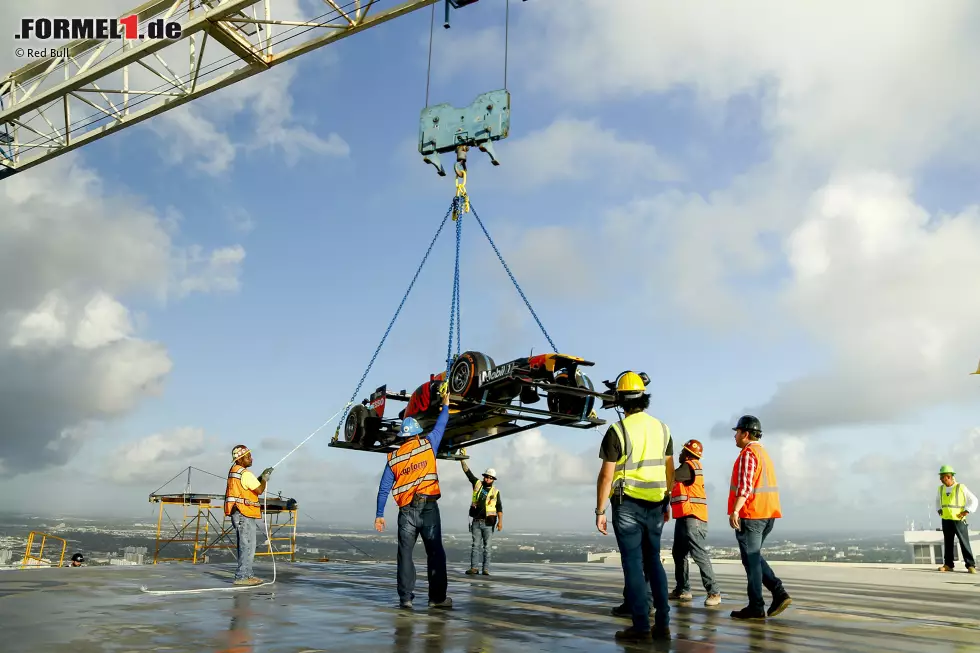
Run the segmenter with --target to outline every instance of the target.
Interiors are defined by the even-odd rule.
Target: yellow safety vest
[[[498,493],[496,486],[489,486],[486,502],[486,517],[497,516],[496,505]],[[482,480],[478,480],[474,485],[474,490],[471,502],[471,508],[476,508],[479,500],[479,496],[483,488],[483,484]]]
[[[939,487],[942,520],[947,520],[962,521],[958,514],[965,510],[966,505],[965,496],[959,483],[955,483],[952,487],[952,492],[948,494],[945,492],[946,486],[941,484]]]
[[[624,453],[616,464],[612,486],[614,494],[621,485],[624,495],[645,501],[661,502],[667,494],[667,476],[665,452],[670,433],[666,425],[657,419],[643,412],[639,412],[628,416],[611,426],[618,436]],[[624,427],[626,432],[625,439],[623,432]]]

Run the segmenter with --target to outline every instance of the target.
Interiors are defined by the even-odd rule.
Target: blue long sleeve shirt
[[[394,475],[390,466],[387,462],[380,482],[377,500],[376,518],[384,517],[384,511],[388,496],[394,483]],[[433,429],[426,437],[430,443],[434,454],[438,453],[445,430],[448,423],[449,413],[449,407],[444,405]]]

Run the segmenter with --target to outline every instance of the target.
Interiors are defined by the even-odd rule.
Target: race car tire
[[[376,438],[377,428],[380,423],[380,420],[375,409],[359,404],[352,407],[346,419],[344,427],[344,440],[356,446],[370,446]]]
[[[588,416],[594,408],[595,402],[595,396],[588,396],[582,397],[557,393],[548,393],[547,400],[549,412],[565,415]],[[555,380],[556,384],[575,387],[588,390],[595,390],[591,380],[585,373],[572,376],[563,371],[556,374]]]
[[[450,371],[449,382],[449,393],[467,398],[476,397],[479,393],[479,381],[480,375],[491,370],[494,366],[493,359],[480,352],[468,351],[461,354],[453,364]]]

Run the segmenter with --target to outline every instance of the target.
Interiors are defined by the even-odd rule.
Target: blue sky
[[[595,361],[594,384],[632,367],[651,374],[652,412],[667,421],[679,443],[694,436],[706,444],[713,514],[722,515],[734,445],[710,435],[751,409],[771,428],[764,440],[779,464],[788,522],[797,528],[827,525],[895,529],[932,486],[937,462],[955,459],[966,482],[980,470],[973,367],[980,308],[967,280],[978,262],[975,163],[963,151],[978,135],[977,95],[941,74],[917,79],[908,90],[889,83],[916,64],[892,44],[917,36],[906,22],[870,11],[852,19],[878,25],[878,39],[840,32],[838,9],[766,10],[761,4],[727,17],[732,31],[720,40],[706,18],[727,11],[622,2],[598,28],[589,22],[597,1],[512,3],[509,86],[512,97],[512,136],[498,145],[499,169],[480,152],[471,153],[471,199],[560,349]],[[101,178],[103,199],[129,194],[170,238],[170,254],[198,245],[203,253],[241,245],[246,257],[228,272],[232,287],[161,298],[145,285],[113,295],[135,315],[138,339],[162,343],[172,364],[159,391],[92,423],[90,433],[66,461],[25,475],[53,489],[44,505],[85,512],[90,497],[116,487],[125,495],[117,510],[142,512],[144,495],[189,463],[220,473],[233,443],[250,443],[260,468],[277,460],[347,401],[453,195],[453,183],[422,163],[415,147],[424,94],[429,11],[423,10],[347,39],[182,108],[88,146],[70,160]],[[565,526],[568,509],[588,531],[600,433],[552,430],[474,448],[475,466],[497,466],[505,494],[554,493],[547,501],[514,502],[514,527]],[[452,275],[452,231],[444,233],[357,399],[383,383],[410,390],[444,365]],[[547,346],[472,218],[464,218],[463,345],[503,361]],[[368,524],[382,457],[329,449],[330,426],[277,472],[275,483],[336,523]],[[437,26],[430,103],[468,104],[479,93],[502,86],[502,2],[485,1],[455,14],[452,31]],[[964,30],[977,19],[970,5],[953,3],[933,16],[919,43],[934,62],[980,58]],[[296,161],[284,147],[247,148],[282,123],[347,143],[349,155],[298,148]],[[806,21],[867,52],[862,64],[850,67],[831,51],[794,33]],[[194,115],[238,148],[225,171],[202,171],[221,143],[189,139],[185,129]],[[465,524],[463,476],[447,466],[447,511],[459,507],[455,527]],[[68,163],[54,162],[24,174],[56,186]],[[881,496],[872,518],[860,513],[855,496],[872,488]],[[64,469],[81,472],[87,489],[64,495]],[[768,31],[748,18],[767,11],[783,29]],[[146,479],[117,471],[139,459]],[[12,304],[0,308],[13,317],[34,307]],[[922,94],[935,94],[938,107],[921,107]],[[919,124],[922,139],[898,127]]]

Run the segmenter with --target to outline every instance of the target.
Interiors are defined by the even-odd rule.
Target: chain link
[[[475,209],[470,204],[470,210],[480,226],[501,263],[542,332],[548,341],[553,351],[557,353],[559,351],[541,322],[524,293],[498,249]]]

